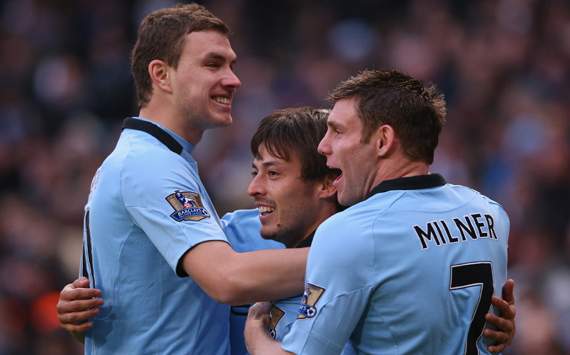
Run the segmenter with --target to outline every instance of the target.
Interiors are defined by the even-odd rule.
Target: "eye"
[[[269,170],[267,173],[267,175],[271,178],[277,177],[281,174],[278,172],[273,170]]]
[[[255,170],[252,170],[250,174],[251,174],[252,177],[255,177],[257,175],[258,171],[254,169]]]
[[[220,67],[221,66],[220,62],[214,61],[209,61],[211,62],[206,62],[205,66],[212,69],[216,69]]]
[[[334,135],[338,135],[342,133],[340,129],[335,125],[330,124],[329,126],[328,124],[327,134]]]

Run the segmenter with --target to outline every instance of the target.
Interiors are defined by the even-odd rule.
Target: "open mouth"
[[[258,209],[261,216],[264,217],[269,215],[273,213],[274,212],[274,208],[267,206],[258,206]]]
[[[228,106],[232,105],[231,104],[231,97],[229,96],[223,96],[219,95],[217,96],[212,96],[212,99],[217,103],[221,105]]]
[[[341,179],[342,177],[342,170],[337,168],[331,168],[329,167],[330,171],[331,169],[333,173],[333,176],[335,176],[335,178],[333,182],[333,185],[337,184]]]

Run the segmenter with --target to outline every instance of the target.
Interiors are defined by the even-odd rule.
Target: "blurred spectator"
[[[470,185],[502,203],[511,216],[510,272],[518,283],[517,336],[509,354],[570,354],[570,2],[565,0],[433,1],[282,1],[271,6],[252,0],[231,1],[211,0],[203,3],[233,27],[233,42],[239,57],[237,71],[244,84],[235,102],[234,127],[209,132],[196,150],[204,179],[220,212],[252,206],[245,192],[250,170],[249,139],[260,118],[276,108],[295,105],[327,106],[326,94],[337,82],[365,67],[396,68],[439,85],[449,101],[448,127],[441,139],[433,171],[440,171],[452,182]],[[104,157],[114,146],[123,118],[136,112],[128,61],[138,22],[147,12],[175,3],[167,0],[83,1],[8,0],[0,3],[0,181],[0,354],[82,354],[82,348],[57,327],[54,306],[60,288],[76,276],[80,256],[83,209],[92,176]]]

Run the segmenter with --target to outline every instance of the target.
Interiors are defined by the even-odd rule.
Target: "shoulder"
[[[259,213],[257,209],[241,209],[226,213],[222,218],[222,223],[226,226],[237,226],[245,224],[247,225],[251,223],[259,224]]]
[[[170,150],[150,135],[124,130],[116,150],[113,163],[119,171],[117,184],[120,184],[121,193],[126,204],[130,206],[144,206],[145,201],[157,201],[165,198],[176,191],[192,193],[198,193],[200,189],[200,184],[198,175],[184,158]]]
[[[508,214],[502,205],[498,202],[472,188],[463,185],[445,184],[448,188],[459,194],[466,195],[470,195],[472,199],[476,203],[487,206],[489,209],[493,209],[496,213],[508,218]]]
[[[309,256],[309,263],[317,268],[327,269],[329,273],[331,268],[341,272],[351,269],[359,269],[358,274],[366,275],[374,266],[379,232],[378,225],[383,225],[382,221],[389,219],[390,207],[401,198],[402,192],[391,192],[374,195],[332,216],[318,227]]]
[[[186,169],[188,165],[180,155],[173,152],[153,137],[149,135],[140,132],[124,131],[121,140],[120,151],[123,158],[124,170],[136,172],[144,171],[150,176],[159,176],[163,173],[168,173],[178,169]],[[147,173],[152,172],[152,174]]]
[[[337,242],[342,244],[346,243],[345,236],[356,236],[369,235],[376,220],[380,218],[387,212],[394,201],[398,199],[400,194],[386,194],[387,196],[374,195],[369,198],[333,215],[320,225],[316,233],[315,239],[327,237],[328,245],[332,242]]]
[[[131,179],[135,182],[139,182],[144,186],[152,186],[153,183],[173,181],[189,181],[193,180],[192,169],[189,163],[181,156],[171,151],[165,146],[154,138],[148,135],[135,135],[131,134],[126,139],[123,156],[122,181]]]
[[[257,209],[244,209],[226,213],[221,220],[223,229],[234,250],[241,252],[245,252],[257,250],[283,248],[283,244],[273,240],[265,239],[260,235],[261,224],[259,218],[259,213]]]
[[[366,204],[358,204],[334,215],[321,224],[317,230],[311,248],[309,256],[309,266],[314,269],[327,270],[324,272],[334,273],[334,271],[343,272],[359,265],[371,265],[373,257],[374,243],[373,231],[374,222],[380,212],[371,207]]]

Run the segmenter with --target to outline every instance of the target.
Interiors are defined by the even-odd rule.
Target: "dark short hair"
[[[229,29],[224,22],[215,16],[204,7],[197,4],[180,4],[175,6],[158,10],[151,13],[144,18],[139,28],[137,40],[131,54],[131,69],[135,84],[139,107],[144,107],[149,101],[152,94],[152,83],[148,71],[148,66],[151,61],[157,59],[165,61],[170,67],[177,68],[184,44],[185,36],[192,32],[210,30],[214,30],[226,35],[230,34]]]
[[[291,154],[297,154],[301,162],[301,178],[307,180],[317,180],[322,179],[335,172],[326,166],[326,158],[317,151],[318,144],[325,134],[327,129],[326,121],[328,116],[328,110],[305,107],[289,108],[278,110],[263,118],[251,141],[251,151],[254,157],[260,158],[260,146],[264,145],[271,155],[287,161],[291,160]]]
[[[434,85],[425,85],[419,80],[397,71],[366,70],[340,83],[330,94],[329,99],[334,103],[340,100],[353,98],[357,98],[357,113],[363,124],[362,141],[368,142],[373,132],[382,124],[388,124],[393,128],[401,142],[404,153],[411,159],[415,161],[423,161],[429,164],[433,162],[434,152],[437,145],[440,132],[445,122],[446,114],[446,104],[443,96]]]

